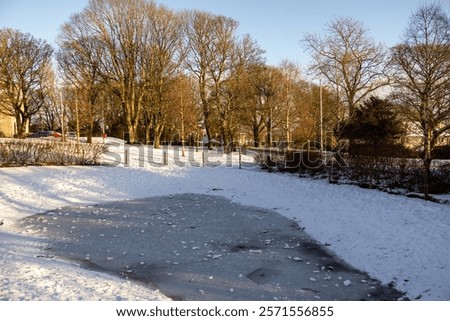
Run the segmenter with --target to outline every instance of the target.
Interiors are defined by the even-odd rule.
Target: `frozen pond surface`
[[[194,194],[181,194],[168,196],[108,203],[94,206],[64,208],[28,217],[22,221],[23,228],[30,232],[48,239],[48,244],[41,254],[49,259],[56,257],[71,260],[82,267],[99,270],[124,277],[160,290],[168,296],[177,300],[396,300],[403,295],[390,286],[384,286],[364,273],[354,269],[328,251],[326,245],[319,244],[309,237],[298,224],[270,210],[240,205],[222,197]]]

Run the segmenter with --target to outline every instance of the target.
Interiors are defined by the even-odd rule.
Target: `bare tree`
[[[149,34],[148,30],[147,5],[155,5],[142,0],[132,0],[128,1],[114,0],[92,0],[81,14],[90,33],[103,46],[104,52],[102,62],[102,74],[105,82],[120,101],[129,135],[129,143],[136,143],[138,139],[138,126],[143,104],[143,100],[148,84],[148,71],[144,66],[144,56],[149,54],[148,41]]]
[[[324,35],[309,34],[304,37],[303,41],[308,51],[312,52],[313,62],[311,69],[326,80],[331,85],[335,87],[347,109],[345,117],[349,117],[354,111],[357,106],[375,91],[388,83],[385,73],[385,63],[386,51],[381,44],[376,44],[373,39],[369,36],[368,31],[362,23],[351,18],[338,18],[333,20],[328,24]]]
[[[215,96],[216,100],[214,106],[220,121],[220,129],[225,148],[226,153],[231,152],[235,140],[239,134],[242,122],[238,117],[244,113],[243,109],[248,108],[247,99],[252,90],[248,85],[248,75],[255,65],[263,65],[263,60],[262,55],[263,51],[256,42],[249,35],[245,35],[241,38],[235,38],[234,48],[230,54],[231,58],[230,63],[230,69],[227,75],[218,87],[219,91]]]
[[[173,107],[168,110],[168,125],[182,146],[182,156],[185,157],[185,143],[189,137],[193,142],[198,136],[199,122],[200,116],[198,106],[196,99],[196,89],[193,85],[193,80],[189,77],[180,73],[176,79],[174,90],[170,91],[169,100]]]
[[[0,112],[15,117],[18,129],[18,133],[19,137],[23,137],[29,132],[29,128],[31,117],[39,112],[49,94],[49,83],[52,79],[51,58],[53,50],[50,45],[43,40],[37,39],[30,35],[16,30],[8,29],[2,29],[0,32]]]
[[[98,38],[92,35],[87,27],[86,17],[80,14],[76,14],[71,17],[69,22],[64,24],[61,28],[61,32],[58,38],[60,49],[57,53],[57,60],[62,72],[63,78],[68,86],[75,88],[75,95],[71,105],[74,109],[74,113],[83,116],[76,118],[81,121],[82,126],[87,125],[87,142],[92,144],[92,139],[95,119],[99,116],[100,112],[99,107],[99,96],[104,87],[103,76],[101,68],[105,55],[104,48]],[[80,124],[77,120],[78,128]]]
[[[195,75],[197,80],[204,119],[205,131],[210,141],[212,137],[212,116],[214,107],[218,108],[222,104],[220,94],[222,85],[228,78],[231,72],[232,63],[235,52],[235,34],[238,24],[235,20],[225,17],[197,11],[187,13],[187,22],[186,29],[188,52],[186,63],[186,67]],[[222,122],[222,129],[229,125]]]
[[[280,135],[276,135],[279,130],[283,125],[284,119],[282,111],[284,107],[282,103],[282,85],[284,77],[279,67],[268,66],[262,61],[250,62],[242,74],[240,82],[242,89],[243,108],[239,109],[239,117],[240,125],[250,130],[254,147],[259,147],[262,139],[261,135],[265,134],[265,142],[269,147],[274,140],[275,135],[279,139],[283,139]]]
[[[34,118],[37,126],[42,130],[56,130],[59,122],[60,106],[56,101],[56,97],[55,93],[51,93],[47,98],[45,103],[42,107],[39,112]]]
[[[438,142],[439,137],[450,129],[450,18],[438,3],[433,3],[422,6],[412,15],[402,43],[392,49],[391,65],[396,90],[395,96],[402,106],[405,106],[404,113],[413,125],[419,128],[422,134],[422,155],[424,167],[424,190],[425,198],[429,199],[429,177],[432,158],[432,152]]]
[[[124,119],[129,135],[129,142],[134,143],[139,139],[138,128],[142,125],[145,130],[146,143],[150,141],[150,131],[154,135],[155,147],[159,147],[161,135],[166,125],[168,102],[167,96],[176,73],[184,57],[182,20],[179,14],[157,5],[153,1],[137,0],[126,1],[112,0],[92,0],[82,13],[72,16],[69,22],[63,25],[59,40],[61,50],[58,55],[58,61],[63,70],[66,80],[78,88],[88,108],[90,128],[93,128],[95,116],[101,111],[97,110],[99,95],[106,90],[116,96],[122,109],[118,112]]]
[[[328,87],[313,83],[308,83],[304,80],[302,85],[300,83],[299,98],[300,110],[299,112],[301,121],[296,132],[297,136],[295,137],[302,142],[311,141],[322,142],[325,148],[327,144],[332,144],[331,138],[326,134],[332,132],[336,127],[336,106],[340,105],[335,95]]]
[[[286,143],[293,143],[292,135],[296,126],[298,126],[300,121],[299,116],[300,102],[299,104],[300,85],[301,81],[300,76],[300,70],[294,63],[284,60],[280,65],[279,69],[283,77],[282,79],[279,97],[281,105],[281,112],[283,116],[282,127],[283,136]]]
[[[242,76],[241,87],[245,91],[241,98],[243,107],[239,112],[240,123],[244,128],[248,128],[250,130],[253,141],[252,143],[254,147],[260,147],[261,136],[266,128],[266,123],[270,113],[270,104],[275,94],[273,78],[271,76],[270,68],[264,64],[254,64],[249,66]]]
[[[150,49],[143,56],[143,66],[147,71],[148,79],[147,77],[148,87],[147,85],[148,96],[143,107],[144,116],[143,118],[146,131],[146,142],[148,143],[150,135],[150,130],[153,129],[154,143],[154,148],[160,148],[160,144],[161,136],[167,124],[168,109],[171,107],[169,103],[169,97],[170,93],[174,88],[176,74],[183,62],[185,55],[183,33],[183,20],[181,15],[169,10],[164,7],[149,6],[147,6],[148,30],[149,34],[147,46]]]
[[[186,61],[186,66],[197,78],[204,123],[207,137],[211,140],[214,131],[219,133],[226,152],[229,152],[239,127],[237,119],[238,110],[244,107],[242,98],[244,86],[242,82],[251,65],[262,63],[262,51],[255,41],[248,35],[240,37],[236,34],[238,24],[234,19],[202,12],[194,11],[187,14],[187,34],[188,53]]]
[[[60,96],[56,82],[57,82],[55,73],[51,72],[52,73],[48,73],[48,80],[46,80],[47,88],[47,94],[44,103],[42,107],[39,111],[33,118],[33,125],[37,126],[41,130],[50,130],[52,131],[57,130],[60,125],[61,117],[61,111]]]
[[[213,58],[211,56],[212,35],[210,31],[213,27],[213,23],[214,15],[197,11],[193,11],[186,14],[186,37],[188,52],[185,63],[188,70],[192,72],[196,78],[198,86],[204,125],[207,137],[212,138],[211,123],[211,110],[209,96],[209,87],[210,79],[208,75],[208,67],[211,63]]]

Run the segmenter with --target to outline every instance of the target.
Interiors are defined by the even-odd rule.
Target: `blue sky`
[[[288,59],[305,68],[309,62],[309,58],[300,42],[305,33],[320,33],[331,19],[342,16],[350,16],[365,23],[369,30],[372,37],[378,42],[391,46],[399,42],[411,14],[424,1],[420,0],[246,0],[157,0],[157,2],[173,9],[198,9],[223,15],[236,19],[240,24],[239,32],[251,34],[266,52],[267,62],[272,65],[277,65],[284,59]],[[68,20],[71,14],[82,10],[89,0],[0,0],[0,27],[10,27],[31,33],[36,37],[45,39],[53,44],[62,23]],[[450,11],[450,0],[440,0],[446,9]]]

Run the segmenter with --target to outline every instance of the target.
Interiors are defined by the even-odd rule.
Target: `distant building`
[[[12,137],[17,134],[17,130],[16,121],[14,117],[0,113],[0,136],[11,137]]]
[[[404,145],[409,148],[417,148],[422,146],[423,142],[423,134],[418,125],[412,122],[405,123],[407,131],[406,136],[403,141]],[[450,146],[450,131],[442,133],[438,140],[436,146]]]

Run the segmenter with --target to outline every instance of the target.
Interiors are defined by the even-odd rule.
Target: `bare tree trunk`
[[[259,147],[260,143],[259,133],[259,129],[258,126],[254,125],[253,128],[253,146],[257,148]]]
[[[426,200],[430,200],[429,189],[430,181],[430,177],[431,169],[430,171],[431,165],[431,159],[424,159],[423,180],[424,197]]]
[[[135,144],[139,142],[138,137],[137,124],[133,124],[133,123],[128,126],[129,134],[130,145],[131,144]]]
[[[205,127],[206,135],[208,139],[208,141],[207,145],[208,149],[211,149],[212,147],[212,141],[211,143],[212,137],[211,130],[209,125],[209,121],[208,120],[207,122],[205,117]]]
[[[126,119],[126,123],[129,135],[129,142],[130,144],[134,144],[138,142],[138,126],[139,122],[138,116],[140,112],[140,104],[137,106],[135,106],[136,103],[134,95],[132,95],[129,102],[125,102]]]
[[[89,128],[87,138],[87,143],[92,144],[93,131],[94,123],[94,119],[92,118],[90,118],[89,123]]]
[[[431,136],[428,129],[427,128],[424,134],[424,149],[423,162],[424,166],[423,171],[423,183],[424,197],[427,201],[428,200],[430,199],[429,192],[430,181],[431,165],[432,160],[431,155]]]
[[[151,122],[149,122],[149,123],[145,125],[145,144],[148,145],[150,144],[151,140],[150,133],[152,126]]]
[[[16,116],[17,132],[19,138],[25,138],[27,131],[27,124],[28,122],[26,118],[25,120],[21,114],[17,114]]]
[[[285,135],[286,143],[289,144],[291,140],[290,131],[291,122],[290,121],[290,109],[288,106],[288,110],[286,116],[286,131]]]
[[[272,116],[267,122],[267,130],[266,145],[270,147],[272,147],[273,135],[273,129],[272,124],[273,126]]]
[[[164,125],[158,124],[159,125],[155,125],[154,130],[154,148],[156,149],[160,149],[161,147],[161,137],[164,129]]]
[[[91,102],[89,107],[89,111],[88,128],[87,143],[92,144],[92,140],[94,127],[94,107],[92,101]]]
[[[212,148],[212,144],[211,142],[212,136],[210,122],[210,115],[209,111],[210,107],[208,101],[206,97],[206,88],[204,87],[200,87],[200,94],[202,102],[202,108],[204,120],[204,128],[206,132],[206,135],[208,139],[208,149]]]
[[[230,142],[227,128],[226,127],[225,122],[221,127],[221,134],[222,138],[223,150],[225,154],[230,154]]]

